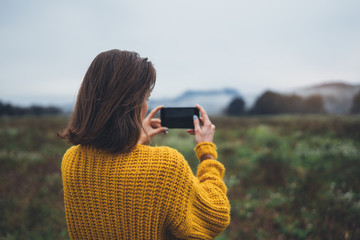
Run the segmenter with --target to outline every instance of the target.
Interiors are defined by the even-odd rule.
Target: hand
[[[138,142],[138,144],[146,144],[150,141],[152,137],[160,133],[166,133],[167,128],[165,127],[161,127],[161,120],[157,118],[153,118],[154,116],[163,106],[158,106],[149,113],[147,117],[145,117],[142,123],[142,133],[140,138]]]
[[[196,106],[199,110],[202,116],[200,119],[196,117],[196,119],[194,116],[194,129],[190,129],[186,131],[191,135],[195,135],[195,139],[197,143],[206,142],[213,142],[213,139],[215,131],[215,125],[211,123],[211,122],[206,112],[200,105],[196,105]],[[203,126],[200,126],[200,120],[203,124]]]

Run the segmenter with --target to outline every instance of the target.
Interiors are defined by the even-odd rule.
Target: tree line
[[[259,97],[250,109],[245,109],[246,103],[242,97],[237,97],[233,99],[225,110],[225,114],[232,116],[247,115],[245,114],[254,115],[277,114],[317,114],[326,113],[322,96],[318,95],[313,95],[305,98],[295,95],[284,95],[271,91],[266,91]],[[63,112],[59,107],[51,106],[43,107],[45,106],[34,105],[27,107],[14,106],[14,105],[0,101],[0,116],[16,116],[33,115],[37,116],[46,115],[56,115],[63,114]],[[360,90],[354,97],[350,112],[355,114],[360,112]]]
[[[49,106],[43,107],[45,106],[34,105],[27,107],[25,107],[15,106],[9,103],[4,103],[0,100],[0,116],[18,116],[33,115],[37,116],[46,115],[58,115],[63,113],[61,109],[57,107],[53,106]]]
[[[260,115],[267,114],[319,114],[326,113],[324,106],[324,102],[322,96],[318,95],[313,95],[306,98],[301,97],[296,95],[284,95],[274,92],[270,91],[266,91],[259,97],[251,108],[247,110],[245,107],[246,104],[243,98],[237,97],[232,100],[229,105],[225,110],[225,114],[232,116],[236,116],[248,114]],[[360,113],[360,91],[354,96],[351,109],[351,113]]]

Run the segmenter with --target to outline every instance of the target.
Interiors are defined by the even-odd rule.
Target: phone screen
[[[170,128],[179,128],[194,129],[193,119],[193,115],[197,115],[199,118],[199,111],[197,108],[191,107],[186,107],[182,108],[178,107],[167,107],[165,108],[161,108],[161,113],[160,111],[161,119],[161,125]]]

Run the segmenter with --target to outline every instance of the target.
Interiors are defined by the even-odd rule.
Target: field
[[[216,239],[267,239],[271,240],[294,239],[360,239],[360,116],[285,116],[226,118],[212,119],[217,128],[215,139],[219,154],[219,159],[226,167],[225,180],[228,187],[228,194],[231,204],[231,225]],[[69,145],[56,137],[56,132],[64,127],[67,121],[67,117],[38,117],[4,118],[0,119],[0,239],[68,239],[65,218],[60,168],[62,155]],[[185,157],[194,171],[198,163],[193,150],[195,143],[192,137],[182,130],[170,130],[168,135],[155,136],[151,145],[166,145],[178,149]]]

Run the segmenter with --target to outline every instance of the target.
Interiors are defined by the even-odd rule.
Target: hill
[[[295,90],[290,93],[303,97],[308,97],[312,95],[318,95],[322,96],[324,104],[324,108],[327,113],[336,114],[344,114],[349,113],[352,105],[353,99],[356,93],[360,92],[360,85],[349,84],[341,82],[333,82],[302,88]]]
[[[195,104],[199,104],[203,106],[207,111],[208,115],[220,115],[223,111],[235,97],[241,97],[240,93],[236,90],[231,88],[225,88],[218,90],[198,91],[194,91],[190,90],[185,92],[179,96],[172,98],[154,99],[150,99],[149,104],[149,109],[153,108],[159,105],[163,105],[167,107],[184,107],[195,106]]]

